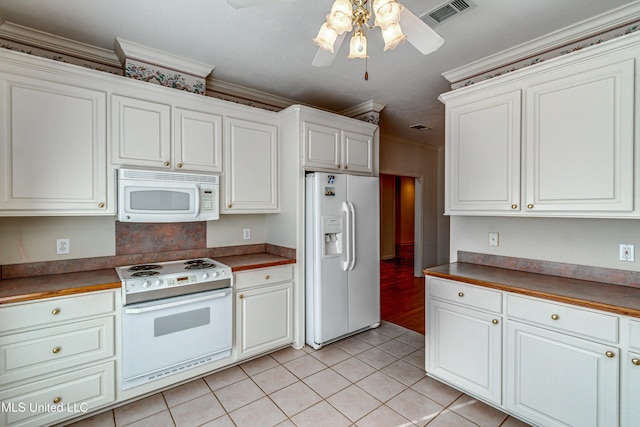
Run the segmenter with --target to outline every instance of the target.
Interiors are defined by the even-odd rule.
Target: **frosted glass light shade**
[[[394,0],[375,0],[373,6],[375,17],[374,25],[378,26],[384,30],[390,25],[399,22],[400,18],[400,14],[402,10],[402,6]]]
[[[405,41],[407,37],[403,34],[400,26],[397,22],[393,24],[390,24],[387,28],[382,30],[382,34],[385,44],[384,49],[382,50],[386,51],[394,48]]]
[[[350,0],[336,0],[333,5],[331,12],[327,17],[327,25],[339,34],[341,34],[352,29],[352,6]]]
[[[333,46],[336,40],[337,36],[337,32],[333,29],[328,27],[327,23],[324,23],[321,27],[318,34],[316,38],[313,39],[313,42],[321,48],[328,51],[332,53],[334,52]]]
[[[368,58],[367,53],[367,40],[364,34],[360,33],[353,34],[350,44],[350,52],[347,58]]]

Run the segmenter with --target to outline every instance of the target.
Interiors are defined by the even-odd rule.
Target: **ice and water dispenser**
[[[342,216],[328,216],[322,218],[322,231],[324,239],[324,256],[342,255]]]

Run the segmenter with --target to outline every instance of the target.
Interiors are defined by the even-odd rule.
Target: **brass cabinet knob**
[[[267,280],[271,279],[270,278],[270,276],[269,275],[265,275],[264,279]]]
[[[168,161],[164,162],[164,166],[166,167],[169,167],[170,166],[170,162],[166,162]]]
[[[227,207],[230,209],[231,207],[232,209],[232,205],[230,202]]]
[[[348,166],[346,165],[344,165],[344,170],[347,170]]]
[[[512,209],[514,210],[518,208],[518,205],[516,204],[512,204],[511,206],[511,210]]]
[[[61,347],[56,347],[54,348],[53,348],[52,352],[55,354],[59,353],[61,351]]]
[[[534,205],[532,204],[528,204],[527,207],[529,209],[533,209],[534,207]]]
[[[56,308],[52,310],[52,315],[58,315],[60,313],[60,309],[58,308]]]
[[[99,209],[100,208],[104,208],[105,207],[105,203],[101,202],[98,204]]]
[[[605,351],[605,355],[609,358],[613,358],[615,357],[615,353],[611,351],[607,351],[606,353]]]
[[[551,317],[552,320],[559,320],[559,316],[556,314],[552,314]]]
[[[640,366],[640,359],[636,358],[634,358],[631,360],[632,364],[633,364],[637,366]]]
[[[241,294],[239,294],[238,297],[239,299],[243,299],[243,295]]]
[[[342,165],[338,164],[336,165],[339,170],[341,167],[341,166]]]
[[[58,397],[56,397],[53,399],[53,403],[56,404],[60,403],[62,400],[62,399],[59,395]]]
[[[459,297],[463,297],[464,295],[464,293],[463,292],[459,292],[458,295]]]
[[[493,319],[492,322],[492,324],[497,325],[499,322],[499,320],[497,319]]]
[[[182,168],[183,165],[180,163],[178,165],[177,163],[177,168]]]

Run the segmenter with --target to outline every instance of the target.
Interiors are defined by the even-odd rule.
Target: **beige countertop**
[[[640,317],[640,288],[567,278],[473,264],[457,262],[424,270],[425,275],[458,281],[485,287],[576,305],[614,313],[636,317]]]
[[[114,268],[39,276],[0,280],[0,304],[20,302],[110,289],[117,289],[121,287],[121,282]],[[217,257],[216,260],[231,267],[233,271],[239,271],[295,263],[297,260],[267,253],[259,253],[257,254],[228,256],[224,257]]]

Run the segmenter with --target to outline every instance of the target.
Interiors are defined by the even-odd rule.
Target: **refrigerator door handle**
[[[344,245],[343,245],[345,253],[346,258],[343,262],[343,270],[348,271],[351,264],[351,244],[350,240],[351,232],[350,211],[349,207],[348,202],[344,201],[342,204],[342,210],[345,215],[345,221],[344,221],[346,229],[344,235],[345,233]]]
[[[348,202],[349,207],[351,224],[350,225],[350,234],[349,238],[351,253],[351,257],[350,255],[351,261],[348,270],[350,271],[354,269],[356,261],[356,228],[355,230],[356,225],[355,206],[350,202]]]

